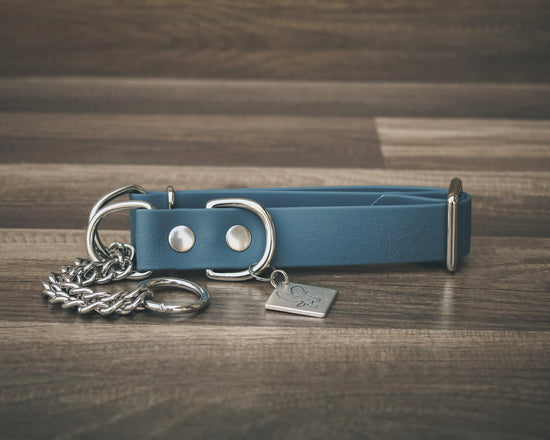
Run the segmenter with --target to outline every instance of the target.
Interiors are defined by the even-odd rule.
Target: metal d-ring
[[[175,204],[175,191],[173,187],[174,186],[169,185],[166,189],[168,200],[168,208],[169,210],[173,209],[173,208]]]
[[[145,194],[146,192],[141,186],[132,184],[134,185],[129,185],[118,188],[101,197],[95,204],[92,208],[89,215],[89,222],[97,213],[97,212],[111,201],[123,195],[133,193],[140,193]]]
[[[142,187],[138,185],[133,184],[121,187],[114,190],[101,197],[94,205],[91,210],[89,216],[89,222],[91,222],[92,218],[96,215],[98,211],[104,207],[110,202],[115,199],[121,196],[126,194],[137,193],[145,194],[146,192]],[[106,255],[106,251],[105,246],[103,246],[96,231],[96,233],[94,236],[94,246],[96,251]]]
[[[97,227],[102,219],[111,213],[123,210],[142,209],[154,209],[153,205],[144,201],[128,201],[112,204],[104,207],[98,210],[90,220],[88,226],[86,237],[86,244],[88,253],[92,261],[96,262],[110,257],[108,250],[101,241],[97,232]],[[149,277],[152,273],[152,271],[145,272],[134,272],[126,278],[130,279],[141,279]]]
[[[266,235],[266,243],[264,252],[260,260],[244,270],[233,272],[217,272],[211,269],[206,269],[206,274],[210,279],[228,281],[241,281],[253,278],[253,273],[260,273],[268,267],[273,257],[275,249],[275,227],[272,219],[268,211],[260,204],[252,200],[240,198],[226,198],[224,199],[216,199],[208,201],[206,205],[207,209],[219,207],[232,207],[250,210],[260,217],[264,226]]]
[[[153,288],[160,287],[174,287],[188,291],[196,295],[199,299],[191,304],[181,305],[168,304],[156,302],[150,299],[145,299],[143,305],[149,310],[162,313],[176,314],[178,313],[183,314],[196,312],[204,308],[208,305],[210,300],[207,290],[200,285],[191,281],[177,278],[154,278],[139,283],[138,288],[149,290],[149,296],[153,297]]]

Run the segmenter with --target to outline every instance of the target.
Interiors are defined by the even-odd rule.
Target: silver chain
[[[194,313],[207,307],[210,301],[208,292],[200,285],[191,281],[177,278],[154,278],[142,282],[134,289],[123,290],[113,293],[105,291],[94,291],[90,286],[101,285],[126,279],[141,280],[150,277],[153,271],[141,272],[135,270],[135,250],[132,245],[114,242],[107,248],[100,240],[97,230],[99,222],[110,213],[131,209],[154,209],[153,205],[144,201],[131,201],[107,204],[121,195],[135,192],[145,193],[144,189],[136,185],[129,185],[117,189],[100,198],[91,210],[86,237],[86,244],[90,259],[77,259],[73,266],[63,266],[60,273],[51,273],[47,281],[43,282],[43,295],[47,297],[50,303],[59,304],[65,309],[76,308],[79,313],[83,314],[95,311],[102,315],[118,314],[125,315],[135,310],[140,311],[145,309],[161,313]],[[153,301],[153,289],[157,287],[169,287],[187,291],[197,296],[198,300],[190,304],[169,304]]]
[[[120,281],[130,276],[134,271],[134,258],[135,250],[131,245],[114,242],[108,248],[109,258],[96,262],[86,259],[76,259],[74,266],[63,266],[60,273],[51,273],[47,281],[43,283],[44,290],[43,294],[48,297],[50,303],[59,304],[65,309],[76,308],[79,313],[84,314],[94,311],[102,315],[108,315],[114,313],[125,315],[135,310],[144,310],[145,299],[153,295],[147,287],[139,287],[128,290],[123,290],[113,293],[102,291],[94,291],[88,286],[105,284],[115,281]]]

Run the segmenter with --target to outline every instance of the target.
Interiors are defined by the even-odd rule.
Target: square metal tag
[[[326,316],[337,295],[337,290],[301,284],[291,283],[286,284],[279,284],[274,290],[265,305],[266,309],[308,316],[323,318]]]

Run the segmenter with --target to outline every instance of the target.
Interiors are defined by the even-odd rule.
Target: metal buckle
[[[264,252],[260,260],[256,263],[241,271],[231,272],[219,272],[209,269],[206,270],[206,274],[210,279],[228,281],[241,281],[253,278],[252,273],[260,273],[268,267],[273,257],[275,249],[275,227],[272,219],[269,213],[263,206],[256,202],[248,199],[236,198],[226,198],[224,199],[215,199],[207,202],[206,207],[208,209],[219,207],[232,207],[250,210],[260,217],[264,225],[266,234],[266,243]]]
[[[447,270],[451,272],[457,271],[458,263],[458,206],[460,195],[462,191],[462,181],[458,178],[453,178],[450,183],[447,199],[447,249],[446,262]]]

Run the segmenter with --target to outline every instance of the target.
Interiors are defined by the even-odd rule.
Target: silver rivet
[[[245,226],[241,225],[234,225],[227,231],[226,236],[226,242],[229,247],[234,251],[241,252],[245,250],[250,246],[251,242],[251,234],[249,230]]]
[[[187,252],[194,246],[195,242],[195,235],[192,229],[187,226],[181,225],[173,228],[170,233],[168,240],[170,245],[175,251],[180,252]]]

